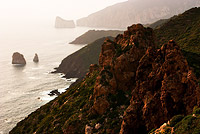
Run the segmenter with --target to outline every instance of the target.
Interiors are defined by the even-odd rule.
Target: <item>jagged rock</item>
[[[57,16],[56,18],[55,25],[56,28],[75,28],[75,24],[73,20],[65,20],[60,17]]]
[[[192,113],[193,107],[200,104],[199,97],[199,93],[200,91],[198,86],[197,81],[192,71],[188,65],[187,60],[183,56],[180,48],[172,39],[169,43],[162,46],[161,49],[156,50],[152,48],[148,49],[145,54],[140,61],[136,74],[136,86],[132,93],[132,98],[129,106],[125,112],[120,134],[139,133],[144,133],[151,130],[151,129],[159,127],[162,123],[166,122],[176,114],[187,114]]]
[[[93,127],[86,125],[85,128],[85,134],[92,134]]]
[[[12,57],[12,64],[18,64],[25,65],[26,63],[26,61],[23,55],[17,52],[15,52]]]
[[[128,27],[128,30],[124,32],[124,35],[119,35],[115,38],[114,42],[107,39],[102,46],[102,49],[99,58],[100,71],[100,75],[97,78],[97,80],[94,88],[94,92],[93,96],[94,100],[93,110],[99,114],[103,114],[109,107],[109,102],[107,101],[107,97],[110,93],[114,95],[117,89],[126,90],[130,90],[133,85],[134,85],[133,82],[135,75],[136,70],[139,63],[140,58],[142,57],[146,50],[149,46],[155,47],[153,31],[149,28],[145,28],[140,24],[137,25],[133,25],[130,27]],[[101,108],[102,104],[98,104],[101,103],[106,103]]]
[[[95,126],[95,130],[96,128],[98,130],[101,126],[100,122],[99,124],[98,122]]]
[[[47,95],[52,96],[56,95],[59,96],[60,95],[60,91],[59,93],[58,89],[54,90],[53,90]]]
[[[36,52],[33,60],[35,62],[39,62],[39,59],[37,54]]]
[[[96,64],[91,64],[89,69],[89,73],[93,73],[95,71],[99,70],[99,66]]]

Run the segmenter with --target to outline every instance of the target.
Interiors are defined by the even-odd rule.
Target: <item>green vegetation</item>
[[[52,101],[43,106],[31,114],[26,118],[17,124],[17,125],[9,134],[21,134],[28,133],[33,134],[34,132],[38,133],[51,134],[61,134],[66,131],[70,131],[75,134],[80,134],[84,133],[86,123],[94,128],[96,124],[100,123],[103,126],[98,129],[93,129],[93,132],[107,133],[107,129],[112,129],[115,133],[119,132],[121,125],[124,110],[128,107],[131,96],[131,91],[127,91],[117,90],[116,94],[109,94],[107,98],[110,104],[110,108],[102,115],[97,114],[91,111],[91,107],[93,106],[93,99],[89,99],[93,96],[94,85],[99,72],[95,72],[87,77],[82,81],[70,88],[64,93]],[[109,71],[110,67],[108,65],[105,70],[100,73],[106,74],[107,80],[113,77]]]
[[[88,71],[89,66],[92,64],[98,64],[99,55],[101,50],[101,46],[106,38],[106,37],[102,37],[104,38],[99,39],[94,42],[90,44],[89,44],[81,49],[70,55],[64,59],[57,69],[57,72],[62,73],[64,73],[67,78],[81,78],[85,76],[85,75]],[[111,37],[107,37],[110,39],[112,40],[115,38]]]
[[[175,16],[163,23],[159,26],[154,30],[157,37],[158,43],[160,46],[165,43],[172,39],[176,41],[177,44],[179,44],[182,50],[185,57],[186,57],[189,64],[194,70],[195,73],[198,78],[200,77],[200,51],[200,27],[199,29],[200,23],[200,8],[194,8],[189,10],[184,13],[177,16]]]
[[[191,52],[195,53],[200,54],[200,47],[199,43],[200,37],[200,27],[199,29],[200,21],[200,8],[194,8],[189,10],[184,13],[177,16],[171,18],[167,23],[163,24],[160,28],[154,30],[158,39],[160,45],[167,42],[172,39],[176,41],[181,47],[184,51]]]
[[[89,31],[80,36],[70,43],[71,44],[88,44],[93,42],[98,39],[109,36],[115,37],[119,34],[122,34],[123,32],[124,31],[112,30],[107,30],[109,31],[101,30],[89,30]]]
[[[93,103],[92,101],[89,101],[89,97],[93,94],[94,84],[95,83],[98,72],[94,72],[90,77],[85,78],[84,83],[80,83],[69,89],[64,93],[58,97],[54,100],[43,106],[39,109],[31,114],[25,119],[17,124],[17,128],[16,126],[10,133],[13,134],[28,133],[32,133],[36,132],[38,133],[57,134],[62,134],[64,129],[70,129],[67,127],[72,127],[77,125],[81,125],[74,130],[75,133],[83,133],[85,128],[85,124],[89,123],[87,112]]]
[[[185,117],[182,115],[177,115],[173,117],[170,121],[170,125],[168,126],[173,127]]]
[[[175,134],[200,134],[200,108],[196,108],[198,107],[194,108],[193,114],[191,115],[184,116],[182,115],[178,115],[174,116],[166,126],[162,128],[157,129],[153,129],[149,134],[171,134],[172,130]]]
[[[148,27],[152,28],[153,29],[157,29],[161,27],[163,25],[169,21],[169,19],[163,19],[159,20],[149,25],[145,25]]]

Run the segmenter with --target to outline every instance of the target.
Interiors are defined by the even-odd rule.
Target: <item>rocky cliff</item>
[[[117,28],[125,28],[130,25],[136,23],[149,24],[154,22],[160,19],[163,19],[171,17],[180,13],[184,12],[184,11],[196,6],[200,6],[200,1],[198,0],[129,0],[129,1],[117,4],[106,8],[102,10],[92,14],[87,17],[78,20],[77,23],[78,26],[100,27]]]
[[[186,60],[183,56],[181,52],[180,47],[173,41],[169,41],[169,43],[162,46],[161,49],[157,49],[157,50],[150,48],[146,51],[145,55],[140,59],[140,62],[136,72],[136,85],[132,93],[133,95],[131,99],[130,106],[126,110],[124,114],[124,119],[122,124],[120,134],[138,133],[144,133],[144,129],[148,131],[159,126],[163,123],[167,121],[175,115],[178,114],[187,114],[192,113],[194,106],[200,105],[199,94],[199,88],[197,85],[197,81],[191,69],[190,69]]]
[[[169,19],[167,23],[165,23],[161,26],[160,27],[155,29],[155,34],[158,40],[158,43],[160,47],[164,41],[165,42],[166,42],[171,39],[175,40],[180,46],[184,54],[188,61],[190,66],[194,68],[196,76],[199,77],[200,77],[200,63],[198,62],[200,58],[200,42],[199,44],[200,36],[200,31],[199,27],[200,23],[200,8],[193,8],[177,16],[175,16]]]
[[[65,20],[60,17],[57,16],[55,22],[55,28],[75,28],[75,24],[73,20]]]
[[[179,46],[175,42],[171,40],[158,49],[155,41],[155,37],[151,28],[145,28],[140,24],[130,26],[124,33],[117,36],[113,41],[106,39],[103,43],[99,57],[99,65],[91,65],[88,73],[82,81],[69,89],[63,94],[34,112],[25,119],[17,124],[17,126],[9,133],[62,133],[66,134],[71,133],[102,133],[117,134],[115,133],[128,134],[132,133],[135,134],[143,134],[148,133],[151,129],[156,128],[167,121],[176,114],[190,114],[194,106],[200,106],[200,91],[195,77],[187,61],[182,54]]]

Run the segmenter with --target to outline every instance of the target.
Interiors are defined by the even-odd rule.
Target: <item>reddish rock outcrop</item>
[[[186,60],[183,56],[179,47],[175,42],[171,40],[168,44],[163,45],[161,49],[156,50],[150,47],[146,52],[146,54],[141,58],[136,74],[136,86],[132,93],[132,97],[130,105],[125,112],[123,122],[121,126],[120,134],[128,134],[132,133],[136,134],[141,133],[145,133],[150,130],[158,127],[165,122],[177,114],[186,114],[191,113],[194,106],[199,105],[199,89],[197,85],[197,81],[190,68]]]
[[[93,97],[94,99],[93,111],[94,111],[99,114],[102,114],[110,107],[107,97],[110,94],[115,94],[116,90],[120,89],[121,90],[131,90],[134,85],[134,83],[135,73],[140,59],[144,54],[148,47],[155,47],[153,31],[149,28],[145,28],[140,24],[136,24],[138,25],[133,25],[130,27],[128,27],[128,30],[124,32],[124,35],[118,35],[115,39],[114,41],[107,39],[102,46],[102,49],[99,58],[100,71],[100,75],[97,78],[96,84],[95,84]]]

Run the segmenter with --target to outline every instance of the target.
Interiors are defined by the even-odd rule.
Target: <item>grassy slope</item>
[[[194,108],[194,110],[192,114],[190,115],[185,116],[181,115],[177,115],[172,118],[169,122],[170,123],[167,123],[165,127],[161,127],[161,128],[155,130],[155,129],[148,133],[151,134],[171,134],[173,130],[174,134],[200,134],[200,108]]]
[[[178,44],[180,44],[182,49],[185,51],[187,51],[195,53],[200,54],[200,41],[199,43],[200,37],[200,8],[194,8],[187,11],[186,12],[175,17],[172,17],[169,21],[159,28],[155,30],[156,35],[159,40],[159,44],[163,44],[163,42],[166,42],[171,39],[175,40]]]
[[[64,93],[58,97],[54,100],[43,106],[31,114],[25,119],[17,124],[17,128],[16,126],[10,133],[13,134],[17,134],[32,133],[36,132],[38,133],[55,134],[59,134],[63,133],[61,129],[65,129],[65,126],[70,125],[85,123],[87,124],[88,122],[84,116],[88,116],[86,115],[81,115],[84,117],[82,121],[77,120],[74,122],[75,119],[77,119],[79,114],[88,110],[86,106],[83,108],[84,105],[90,105],[89,98],[92,93],[93,93],[93,89],[96,78],[99,72],[95,72],[91,77],[85,79],[85,84],[80,83],[73,87],[69,89]],[[79,133],[84,131],[84,127],[79,127],[75,132]],[[82,126],[84,125],[79,125]]]
[[[195,73],[198,78],[200,77],[200,30],[200,8],[194,8],[189,10],[184,13],[177,16],[172,17],[167,23],[162,24],[155,29],[155,33],[157,37],[158,42],[161,46],[164,42],[165,43],[172,39],[176,41],[180,46],[182,50],[184,55],[187,59],[190,66],[194,69]]]
[[[90,64],[98,64],[98,60],[101,49],[101,46],[106,38],[104,37],[103,37],[90,44],[86,46],[74,53],[65,58],[59,66],[57,70],[59,72],[66,74],[66,77],[69,78],[73,77],[78,78],[84,77],[89,68]],[[114,38],[112,37],[107,37],[112,40]]]
[[[99,73],[98,70],[91,75],[87,77],[81,82],[70,88],[64,93],[52,101],[43,106],[31,114],[26,118],[17,124],[17,125],[9,134],[24,134],[26,133],[31,134],[35,133],[41,134],[39,133],[48,134],[61,134],[66,131],[72,134],[83,134],[85,131],[85,125],[88,124],[94,128],[96,124],[100,123],[104,127],[101,127],[97,130],[93,128],[93,132],[109,133],[107,129],[115,133],[119,132],[121,126],[122,118],[121,116],[123,115],[125,109],[128,107],[131,95],[130,91],[125,92],[120,90],[114,95],[109,95],[110,101],[109,99],[111,109],[107,110],[107,112],[102,115],[96,114],[91,112],[90,109],[93,105],[93,101],[89,99],[93,93],[95,81]],[[115,99],[119,97],[121,99]]]

